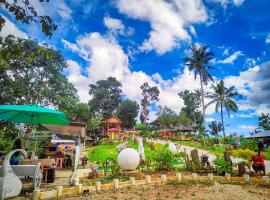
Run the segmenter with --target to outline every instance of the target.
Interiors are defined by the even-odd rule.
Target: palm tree
[[[205,130],[205,112],[204,93],[204,87],[202,86],[207,85],[208,81],[213,81],[213,78],[209,72],[209,70],[213,69],[213,67],[209,66],[209,62],[211,61],[213,57],[213,53],[209,51],[208,50],[208,46],[202,46],[195,44],[190,48],[191,53],[190,57],[185,57],[184,60],[186,66],[188,66],[189,70],[194,72],[194,75],[195,81],[198,75],[200,78],[200,84],[201,88],[200,89],[202,106],[203,118],[203,122],[202,122],[204,130]]]
[[[213,90],[213,92],[208,92],[206,96],[206,97],[211,99],[211,101],[205,106],[207,107],[215,103],[215,111],[218,112],[220,106],[221,112],[221,119],[223,135],[226,136],[225,133],[224,122],[223,111],[224,106],[228,114],[228,117],[230,117],[230,112],[237,112],[238,108],[237,104],[234,102],[233,98],[239,97],[240,96],[237,91],[236,91],[234,86],[233,86],[229,88],[225,87],[224,82],[222,79],[220,82],[215,85],[210,86]]]
[[[208,126],[209,128],[210,129],[206,131],[208,132],[214,137],[215,137],[217,143],[218,143],[219,133],[220,132],[222,131],[222,123],[216,121],[212,121]]]

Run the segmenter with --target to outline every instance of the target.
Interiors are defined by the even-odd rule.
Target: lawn
[[[87,149],[88,153],[88,157],[91,162],[104,163],[108,158],[112,158],[116,159],[118,154],[118,152],[116,148],[120,143],[121,142],[116,142],[112,144],[105,144],[97,146]],[[151,159],[153,155],[153,150],[152,152],[151,147],[149,144],[145,143],[144,146],[145,155],[146,159]],[[136,149],[138,149],[138,144],[139,143],[130,141],[127,146]]]

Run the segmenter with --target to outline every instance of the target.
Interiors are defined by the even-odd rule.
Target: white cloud
[[[243,130],[250,131],[251,131],[255,129],[256,128],[258,127],[251,125],[240,125],[237,127]]]
[[[59,3],[58,11],[57,11],[60,16],[64,19],[72,19],[72,11],[65,3],[61,3],[60,5]]]
[[[238,117],[243,118],[251,118],[255,116],[252,114],[239,114]]]
[[[266,36],[265,41],[265,43],[270,44],[270,33]]]
[[[225,8],[230,4],[234,5],[235,6],[241,6],[244,2],[246,0],[209,0],[212,2],[219,3]]]
[[[19,38],[27,39],[28,37],[28,35],[24,32],[17,28],[17,26],[12,22],[8,19],[2,15],[2,16],[5,20],[5,23],[3,28],[1,32],[0,31],[0,36],[5,37],[9,36],[7,35],[12,35]]]
[[[76,43],[71,43],[65,40],[62,41],[65,47],[77,53],[88,62],[88,66],[84,68],[80,67],[79,64],[73,61],[68,61],[69,66],[68,71],[68,80],[75,85],[79,92],[80,99],[86,103],[91,98],[88,93],[89,89],[89,84],[94,83],[99,80],[108,78],[110,76],[116,77],[122,84],[122,89],[126,97],[139,102],[142,99],[140,86],[145,82],[149,82],[149,85],[158,87],[160,91],[160,100],[157,105],[166,106],[178,113],[183,106],[183,102],[178,95],[179,92],[187,89],[192,90],[200,88],[199,80],[198,78],[195,82],[193,74],[186,69],[180,74],[169,80],[165,80],[157,73],[149,75],[142,71],[132,71],[129,63],[129,59],[127,55],[119,44],[116,39],[108,35],[102,35],[96,32],[80,36],[77,38]],[[82,75],[81,71],[83,68],[86,75]],[[213,111],[215,109],[208,109],[208,113]]]
[[[223,60],[220,60],[216,62],[218,63],[229,64],[233,64],[234,62],[238,57],[243,55],[241,51],[237,51],[235,52]],[[227,53],[226,51],[225,53]]]
[[[149,38],[142,43],[140,50],[144,51],[148,51],[155,50],[158,54],[162,54],[172,50],[172,49],[177,48],[181,41],[189,41],[190,37],[187,26],[193,23],[199,23],[206,22],[208,18],[206,10],[203,4],[200,0],[175,0],[171,1],[159,0],[118,0],[116,4],[119,12],[124,14],[131,18],[149,22],[151,26],[151,30],[149,33]],[[195,34],[195,29],[190,31]]]
[[[105,17],[104,20],[104,25],[112,32],[118,32],[122,34],[123,34],[125,27],[122,22],[121,20],[112,18],[110,17]]]
[[[216,119],[209,117],[210,118],[205,118],[205,121],[208,122],[216,121]]]
[[[239,93],[247,98],[244,100],[238,101],[238,105],[240,110],[254,110],[257,115],[263,112],[266,113],[270,112],[270,105],[269,101],[270,97],[270,62],[267,62],[260,65],[255,66],[245,71],[240,72],[239,76],[229,76],[224,79],[225,83],[228,87],[235,86]]]

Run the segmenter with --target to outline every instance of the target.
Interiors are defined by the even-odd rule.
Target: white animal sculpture
[[[143,142],[142,138],[139,138],[138,140],[139,144],[138,151],[142,160],[145,160],[145,156]]]
[[[21,152],[26,158],[27,152],[23,149],[17,149],[8,153],[3,162],[3,177],[0,178],[0,190],[1,200],[3,200],[10,197],[14,197],[20,194],[22,187],[22,183],[21,181],[13,171],[10,165],[10,159],[12,155],[16,152]]]

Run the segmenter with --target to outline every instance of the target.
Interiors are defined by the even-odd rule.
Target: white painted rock
[[[174,143],[171,143],[170,141],[169,146],[169,150],[174,154],[178,153],[177,152],[177,148]]]
[[[135,170],[139,164],[140,158],[139,154],[135,149],[131,148],[126,148],[119,153],[118,158],[118,164],[121,168],[123,170]]]

